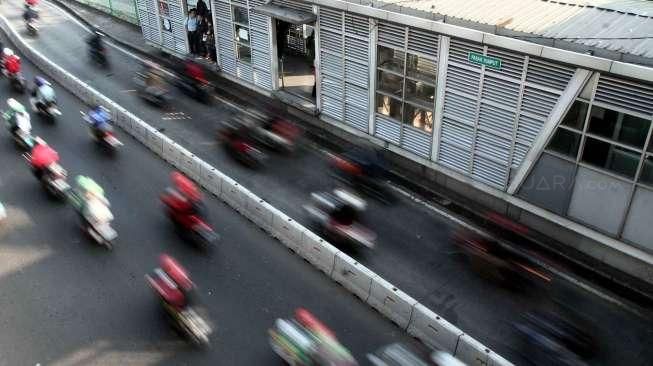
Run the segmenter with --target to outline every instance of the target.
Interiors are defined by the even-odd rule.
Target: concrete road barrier
[[[103,105],[109,108],[117,125],[166,161],[189,176],[210,192],[221,198],[226,203],[261,227],[322,271],[404,329],[430,346],[441,346],[450,351],[454,349],[457,356],[472,365],[511,365],[508,361],[495,354],[468,335],[460,335],[456,344],[456,335],[459,330],[424,307],[415,300],[345,254],[332,245],[264,201],[218,170],[200,159],[148,124],[45,57],[26,43],[15,30],[10,27],[6,17],[0,14],[0,27],[21,54],[28,58],[53,79],[88,105]]]
[[[335,257],[335,261],[331,277],[361,299],[362,301],[367,302],[370,296],[372,283],[373,278],[377,276],[375,273],[342,252],[339,252]]]
[[[394,322],[402,329],[406,330],[411,319],[413,307],[417,304],[417,301],[400,290],[379,276],[375,276],[372,280],[370,294],[367,303]]]
[[[440,348],[454,354],[458,346],[459,338],[463,335],[462,331],[423,305],[418,303],[414,306],[411,320],[408,326],[407,333],[419,339],[424,343],[435,348]]]

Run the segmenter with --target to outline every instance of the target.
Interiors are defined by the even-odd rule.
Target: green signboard
[[[501,68],[502,60],[498,58],[486,56],[482,54],[473,52],[468,52],[468,61],[475,64],[482,65],[494,69],[500,70]]]

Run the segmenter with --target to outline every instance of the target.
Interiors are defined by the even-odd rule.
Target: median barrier
[[[366,302],[369,298],[371,290],[372,280],[377,275],[366,267],[362,265],[347,255],[341,252],[338,252],[335,257],[333,271],[331,275],[332,279],[339,283],[361,299],[362,301]]]
[[[303,243],[302,238],[303,233],[306,229],[298,223],[293,219],[276,209],[274,209],[273,222],[273,236],[274,236],[285,245],[298,254]]]
[[[340,252],[336,247],[325,241],[317,235],[309,230],[304,230],[302,237],[302,243],[299,250],[299,255],[305,259],[330,277],[332,276],[335,260],[335,256]]]
[[[435,348],[439,348],[447,351],[453,354],[456,350],[460,336],[464,334],[462,331],[423,305],[419,303],[413,307],[413,314],[407,330],[408,334],[417,338],[427,345]]]
[[[343,253],[272,206],[261,200],[236,182],[201,160],[198,165],[199,176],[194,163],[190,171],[204,188],[218,196],[238,212],[249,217],[265,229],[265,222],[272,218],[270,233],[326,274],[332,277],[337,258],[342,269],[349,265],[349,272],[345,271],[332,278],[346,286],[350,291],[358,285],[351,274],[360,272],[372,277],[367,303],[405,330],[411,325],[411,331],[421,340],[431,339],[422,328],[431,324],[427,319],[410,321],[415,308],[419,309],[416,314],[426,313],[416,301],[365,267],[357,264]],[[182,153],[185,149],[94,89],[81,80],[49,60],[24,42],[14,29],[9,26],[6,17],[0,14],[0,27],[19,51],[44,71],[52,70],[50,76],[85,103],[89,105],[101,104],[115,106],[117,125],[136,138],[155,152],[159,151],[159,142],[155,142],[150,135],[157,136],[161,145],[160,156],[172,165],[188,172],[187,165],[183,165]],[[489,362],[493,365],[511,365],[508,361],[495,354],[467,335],[462,335],[455,354],[471,365],[485,365]],[[356,296],[365,297],[365,279],[361,290]]]
[[[247,217],[267,232],[273,232],[274,228],[273,224],[273,220],[274,214],[273,207],[262,199],[252,194],[247,200],[246,203],[244,212]]]
[[[489,366],[514,366],[514,364],[513,364],[504,358],[497,354],[493,352],[491,352],[489,359]]]
[[[163,136],[160,132],[156,131],[148,133],[148,139],[146,145],[149,149],[157,155],[157,156],[162,157],[163,153]]]
[[[180,154],[181,159],[180,160],[180,164],[179,169],[185,173],[188,177],[195,181],[199,181],[201,175],[200,166],[200,160],[194,155],[187,151],[185,151]]]
[[[400,290],[390,283],[377,276],[372,279],[372,283],[369,297],[367,303],[398,325],[402,330],[406,330],[411,318],[413,308],[417,301]]]
[[[208,191],[217,196],[220,196],[221,192],[222,180],[222,176],[216,169],[206,162],[202,162],[200,166],[201,173],[201,177],[198,183]]]
[[[222,183],[220,197],[221,199],[234,209],[240,213],[244,208],[244,202],[243,198],[242,188],[239,183],[230,178],[225,176]]]
[[[491,351],[482,344],[467,334],[463,334],[459,339],[458,345],[454,355],[469,366],[488,366]]]

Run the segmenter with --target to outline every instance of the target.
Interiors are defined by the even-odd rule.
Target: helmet
[[[38,87],[40,87],[44,85],[47,85],[48,83],[45,79],[39,76],[36,76],[34,79],[34,84]]]
[[[14,53],[12,49],[8,48],[4,48],[3,51],[3,55],[6,57],[14,55]]]

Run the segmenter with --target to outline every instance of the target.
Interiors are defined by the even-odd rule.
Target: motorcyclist
[[[31,92],[32,99],[30,98],[33,110],[37,112],[39,104],[56,103],[55,93],[49,82],[40,76],[36,76],[34,79],[34,86]]]
[[[155,64],[150,62],[145,62],[144,67],[143,79],[145,86],[145,92],[154,95],[160,94],[166,90],[166,85],[161,74],[161,70],[159,66]]]
[[[178,214],[193,215],[204,216],[205,211],[200,190],[198,188],[192,181],[180,172],[172,172],[171,177],[174,187],[169,187],[164,194],[162,198],[167,205]]]
[[[87,222],[92,210],[98,207],[109,210],[110,204],[104,194],[104,190],[95,181],[88,177],[84,176],[76,176],[77,188],[76,193],[77,193],[79,201],[78,209],[80,214]]]
[[[25,6],[25,10],[23,14],[23,18],[26,23],[27,23],[34,19],[38,19],[38,13],[34,7],[35,6],[28,4],[30,3],[26,3]]]
[[[6,75],[16,74],[20,72],[21,66],[20,57],[14,54],[13,50],[8,48],[3,49],[2,67]]]
[[[44,140],[37,136],[34,141],[34,145],[29,155],[29,162],[32,168],[32,170],[37,179],[41,180],[42,177],[45,171],[51,164],[55,163],[59,160],[59,156],[57,152],[47,144]]]
[[[159,259],[160,271],[155,271],[156,277],[153,279],[159,287],[155,287],[166,303],[171,306],[177,311],[181,311],[193,305],[195,296],[194,293],[195,285],[190,278],[187,270],[182,266],[172,257],[166,254],[160,254]]]
[[[102,106],[98,105],[89,111],[87,121],[90,125],[93,133],[96,138],[101,139],[104,133],[112,131],[112,128],[110,123],[111,117],[108,110]]]
[[[89,46],[90,53],[94,56],[97,56],[104,51],[103,35],[97,29],[93,31],[93,33],[87,38],[87,43]]]
[[[3,116],[8,125],[9,129],[12,134],[15,134],[18,129],[21,128],[27,131],[31,130],[30,118],[25,108],[21,103],[14,99],[11,98],[7,100],[7,104],[9,108],[4,112]],[[20,121],[25,124],[19,127],[17,115],[21,115],[25,117]]]

